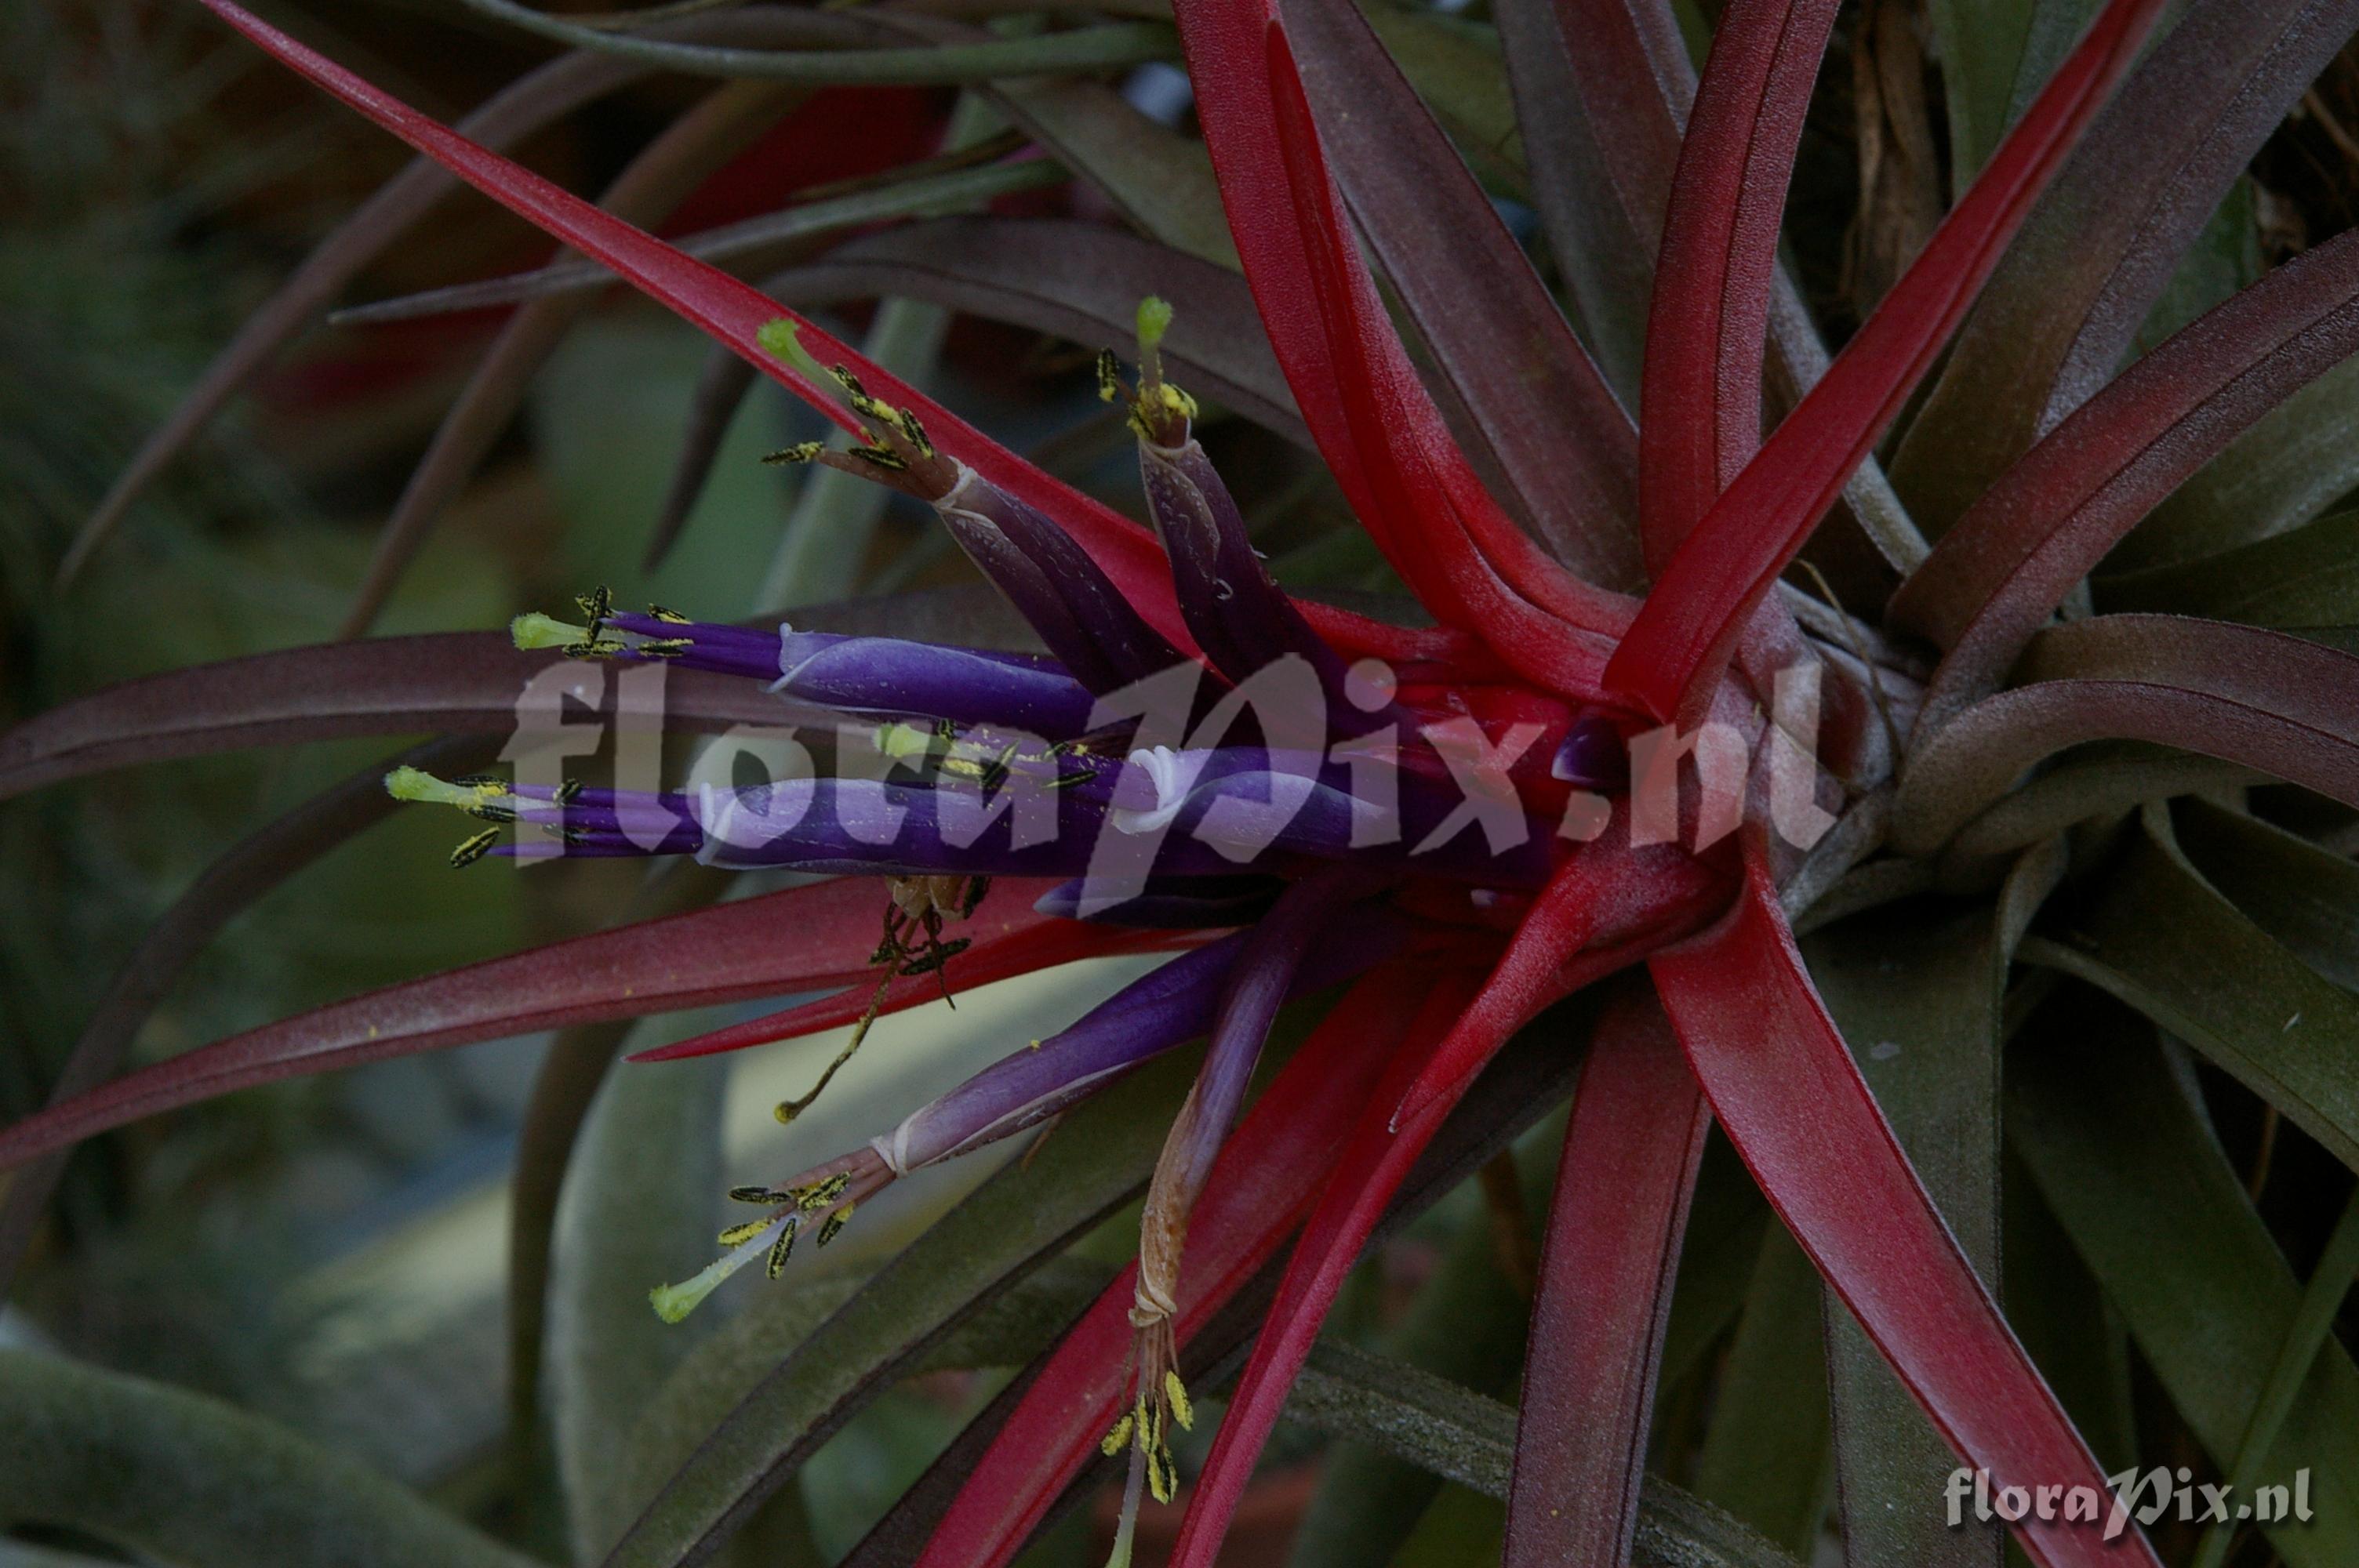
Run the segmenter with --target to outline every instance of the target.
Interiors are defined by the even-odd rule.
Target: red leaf
[[[1003,936],[973,936],[973,946],[959,953],[950,974],[961,989],[1090,957],[1180,949],[1200,943],[1206,934],[1190,931],[1129,929],[1059,920],[1011,925]],[[872,984],[856,984],[832,996],[632,1054],[627,1060],[636,1063],[657,1063],[723,1053],[794,1038],[855,1022],[874,1008],[879,1018],[934,1000],[943,995],[939,975],[896,976],[879,993]]]
[[[1346,200],[1389,279],[1526,518],[1584,580],[1624,591],[1640,590],[1646,579],[1636,547],[1636,450],[1634,427],[1456,150],[1352,0],[1284,0],[1282,14]]]
[[[2251,766],[2359,808],[2359,657],[2291,635],[2240,624],[2165,615],[2119,614],[2071,622],[2037,639],[2023,668],[2030,684],[1996,695],[1965,709],[1917,747],[1895,803],[1889,837],[1897,851],[1919,858],[1933,853],[1980,811],[2005,796],[2026,769],[2065,748],[2100,740],[2141,740]]]
[[[1419,1117],[1438,1099],[1454,1102],[1504,1043],[1539,1011],[1572,991],[1642,957],[1652,946],[1685,935],[1713,917],[1726,904],[1727,878],[1674,843],[1631,847],[1626,813],[1617,813],[1603,837],[1573,852],[1528,909],[1490,976],[1401,1101],[1397,1116],[1401,1122]]]
[[[1657,573],[1760,445],[1763,351],[1785,199],[1809,102],[1837,7],[1832,0],[1736,0],[1723,13],[1689,122],[1662,232],[1648,324],[1642,398],[1641,452],[1645,551],[1648,568]]]
[[[758,333],[768,322],[794,315],[747,284],[693,258],[450,130],[254,16],[229,0],[201,2],[269,54],[518,214],[606,265],[849,429],[858,423],[831,386],[820,386],[759,345]],[[1146,531],[999,446],[914,388],[798,317],[805,344],[821,362],[851,365],[874,395],[915,411],[941,448],[995,483],[1053,516],[1073,535],[1144,616],[1178,646],[1190,647],[1157,546]]]
[[[2071,590],[2140,519],[2251,425],[2359,347],[2359,233],[2347,232],[2272,271],[2147,354],[2037,445],[1962,516],[1891,600],[1889,619],[1949,650],[1926,695],[1920,733],[1997,686],[2026,644]]]
[[[1292,1253],[1277,1297],[1235,1390],[1191,1497],[1172,1556],[1172,1568],[1210,1568],[1255,1464],[1332,1300],[1397,1187],[1445,1119],[1457,1096],[1435,1101],[1428,1110],[1394,1130],[1391,1108],[1447,1034],[1449,1024],[1480,984],[1470,971],[1445,979],[1418,1009],[1380,1083],[1352,1131]]]
[[[1561,690],[1588,690],[1601,645],[1570,646],[1569,626],[1611,636],[1627,621],[1628,601],[1582,584],[1549,560],[1498,511],[1451,441],[1373,290],[1326,168],[1299,80],[1267,0],[1207,0],[1182,7],[1179,18],[1205,131],[1243,262],[1277,356],[1313,437],[1360,519],[1408,582],[1443,621],[1478,632],[1510,665]]]
[[[1661,1008],[1651,994],[1634,989],[1616,999],[1598,1025],[1576,1091],[1555,1189],[1526,1366],[1507,1516],[1504,1568],[1621,1568],[1629,1562],[1660,1350],[1688,1210],[1711,1117]]]
[[[2110,0],[2090,32],[1998,149],[1977,180],[1849,344],[1681,543],[1613,656],[1606,685],[1643,709],[1667,720],[1682,712],[1717,680],[1753,607],[1765,596],[1930,364],[2038,193],[2136,52],[2163,0]],[[1657,315],[1687,304],[1665,300]]]
[[[248,1087],[371,1061],[592,1021],[632,1017],[857,981],[869,968],[886,894],[873,880],[842,879],[603,932],[380,989],[201,1047],[33,1116],[0,1133],[0,1169],[136,1119]],[[1053,880],[1000,879],[968,924],[987,939],[1048,923],[1030,907]]]
[[[1745,894],[1721,925],[1650,960],[1662,1001],[1712,1108],[1774,1208],[1964,1462],[1990,1472],[1993,1487],[2086,1486],[2107,1497],[2103,1471],[2028,1358],[1909,1166],[1810,981],[1760,855],[1748,853]],[[2031,1517],[2017,1528],[2018,1539],[2039,1568],[2160,1567],[2136,1530],[2108,1543],[2098,1530]]]
[[[1395,967],[1358,981],[1288,1063],[1225,1143],[1188,1227],[1177,1333],[1183,1346],[1277,1249],[1311,1200],[1408,1017],[1427,976]],[[919,1562],[918,1568],[995,1568],[1011,1559],[1056,1499],[1094,1454],[1126,1391],[1135,1266],[1116,1279],[1056,1350],[963,1486]]]

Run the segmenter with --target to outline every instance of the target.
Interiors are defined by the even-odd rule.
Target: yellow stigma
[[[504,798],[508,792],[505,785],[495,781],[473,784],[453,784],[414,767],[401,766],[385,774],[384,784],[389,795],[398,800],[455,806],[468,811]]]
[[[799,322],[782,317],[766,323],[756,333],[757,342],[765,350],[791,365],[816,382],[831,379],[827,371],[799,342]]]
[[[1136,311],[1136,328],[1142,356],[1152,355],[1158,351],[1175,315],[1173,306],[1158,297],[1149,296],[1141,299]]]
[[[537,611],[520,615],[512,620],[510,631],[515,645],[520,650],[566,649],[580,646],[590,639],[590,630]]]

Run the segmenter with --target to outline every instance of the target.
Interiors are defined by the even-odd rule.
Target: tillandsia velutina
[[[1210,1037],[1149,1182],[1137,1260],[1049,1357],[932,1524],[925,1565],[1006,1563],[1102,1447],[1130,1465],[1115,1555],[1127,1555],[1141,1496],[1179,1494],[1170,1433],[1193,1419],[1180,1362],[1214,1312],[1296,1238],[1181,1524],[1175,1563],[1208,1565],[1328,1306],[1417,1161],[1510,1037],[1574,990],[1613,987],[1581,1071],[1535,1311],[1506,1536],[1509,1563],[1629,1563],[1668,1294],[1707,1130],[1716,1121],[1812,1264],[1956,1454],[2001,1487],[2103,1487],[2101,1468],[1914,1170],[1806,970],[1790,920],[1840,890],[1850,909],[1997,889],[2009,951],[2070,863],[2066,827],[2125,820],[2173,855],[2166,799],[2218,784],[2220,773],[2076,772],[2066,748],[2107,741],[2194,753],[2359,806],[2359,662],[2328,642],[2214,619],[2080,613],[2086,578],[2173,489],[2359,343],[2359,245],[2320,244],[2111,374],[2169,271],[2147,246],[2208,211],[2158,176],[2104,236],[2138,267],[2097,266],[2040,375],[2084,381],[1998,436],[1969,427],[2011,321],[1966,317],[1981,289],[2034,313],[2062,220],[2030,261],[2008,248],[2118,84],[2148,124],[2217,48],[2235,7],[2199,3],[2135,74],[2160,0],[2108,1],[1831,363],[1781,306],[1777,222],[1832,3],[1734,0],[1691,87],[1667,6],[1581,6],[1634,100],[1578,49],[1517,62],[1567,72],[1597,119],[1619,222],[1653,258],[1636,422],[1354,6],[1333,0],[1180,0],[1176,19],[1235,251],[1299,419],[1353,514],[1435,622],[1408,628],[1288,595],[1269,575],[1163,361],[1189,325],[1152,298],[1138,308],[1136,372],[1103,362],[1101,389],[1127,410],[1151,535],[1028,464],[766,297],[471,144],[223,0],[204,2],[250,38],[442,164],[621,275],[812,404],[856,439],[777,454],[856,474],[922,502],[1036,633],[1045,655],[701,622],[587,597],[582,622],[521,617],[520,647],[760,681],[784,708],[848,718],[833,773],[658,794],[397,774],[393,789],[494,820],[457,858],[527,852],[509,822],[582,856],[693,855],[712,864],[882,877],[883,941],[709,994],[775,995],[822,981],[835,995],[648,1054],[665,1059],[877,1020],[930,993],[1093,953],[1178,955],[1058,1034],[1026,1045],[856,1150],[737,1197],[770,1212],[723,1233],[724,1258],[656,1303],[675,1317],[757,1255],[777,1273],[807,1225],[822,1243],[894,1179],[1051,1119],[1158,1053]],[[11,1162],[221,1086],[321,1065],[264,1035],[125,1080],[0,1134]],[[1849,485],[1844,507],[1898,585],[1873,622],[1785,580]],[[2234,1073],[2347,1161],[2359,1143],[2297,1063],[2222,1050]],[[2033,1514],[2009,1522],[2043,1568],[2159,1562],[2138,1531],[2095,1532]],[[1339,984],[1343,999],[1247,1111],[1248,1086],[1279,1007]],[[1362,235],[1447,386],[1462,444],[1419,373],[1361,253]],[[2209,168],[2234,82],[2163,163]],[[1906,415],[1898,467],[1933,542],[1867,465]],[[515,1011],[416,1032],[426,1044],[513,1032]],[[2282,27],[2310,51],[2350,32],[2340,10]],[[1792,395],[1763,435],[1767,339]],[[2058,197],[2093,208],[2104,174],[2074,169]],[[778,908],[842,910],[839,883]],[[2090,146],[2136,145],[2108,119]]]

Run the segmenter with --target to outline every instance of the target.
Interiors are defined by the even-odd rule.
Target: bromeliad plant
[[[2352,1368],[2326,1330],[2353,1260],[2332,1249],[2309,1310],[2223,1166],[2176,1053],[2114,1027],[2050,1052],[2041,1032],[2087,1015],[2069,975],[2140,1011],[2347,1165],[2359,1156],[2349,861],[2259,814],[2270,779],[2359,808],[2359,676],[2330,565],[2348,533],[2309,453],[2352,421],[2337,366],[2359,341],[2359,256],[2346,234],[2303,253],[2115,371],[2223,193],[2359,19],[2357,5],[2200,0],[2149,49],[2160,0],[2109,0],[2015,118],[1949,59],[1961,196],[1831,362],[1779,271],[1780,221],[1832,0],[1732,0],[1694,81],[1669,8],[1641,0],[1497,7],[1569,322],[1363,13],[1345,0],[1180,0],[1176,18],[1234,250],[1301,431],[1432,625],[1403,627],[1286,595],[1257,557],[1164,351],[1253,404],[1262,351],[1193,258],[1143,247],[1105,303],[1195,279],[1196,301],[1139,306],[1135,380],[1105,365],[1106,395],[1127,406],[1152,535],[1032,466],[770,297],[451,132],[223,0],[204,2],[252,40],[440,164],[666,304],[854,438],[786,451],[922,501],[1038,635],[1045,655],[705,622],[587,596],[580,622],[521,618],[518,661],[473,640],[310,651],[104,693],[22,728],[0,755],[13,785],[286,734],[493,729],[546,654],[667,665],[676,723],[856,716],[875,738],[865,768],[848,730],[834,775],[662,795],[398,770],[389,789],[491,820],[459,854],[679,855],[840,879],[589,937],[338,1004],[126,1076],[0,1133],[0,1160],[21,1165],[131,1119],[263,1080],[556,1024],[826,987],[825,998],[652,1053],[669,1059],[875,1021],[941,993],[1100,954],[1180,949],[1141,981],[833,1161],[734,1196],[759,1207],[710,1271],[654,1298],[674,1318],[757,1257],[777,1275],[805,1228],[822,1245],[897,1178],[1048,1121],[1194,1037],[1210,1043],[1147,1182],[1137,1259],[882,1527],[865,1561],[1004,1563],[1105,1456],[1128,1467],[1118,1560],[1143,1498],[1175,1498],[1190,1372],[1243,1364],[1188,1500],[1173,1561],[1209,1564],[1344,1279],[1400,1201],[1506,1141],[1543,1103],[1479,1087],[1516,1062],[1578,1063],[1504,1484],[1508,1563],[1620,1564],[1663,1551],[1640,1496],[1683,1228],[1716,1125],[1835,1300],[1827,1346],[1850,1562],[1996,1563],[2001,1537],[1940,1518],[1950,1466],[1987,1472],[1986,1496],[2104,1494],[2103,1466],[1995,1303],[2000,1042],[2027,1032],[2005,1077],[2020,1156],[2223,1477],[2316,1462],[2322,1525],[2268,1536],[2288,1563],[2348,1561]],[[674,1561],[710,1550],[806,1451],[747,1408],[626,1536],[612,1562]],[[2201,1172],[2182,1199],[2258,1247],[2269,1302],[2224,1373],[2192,1343],[2217,1277],[2158,1264],[2133,1170]],[[2159,1562],[2145,1537],[2033,1510],[2012,1532],[2041,1565]],[[1849,613],[1803,552],[1832,529],[1873,544],[1897,589],[1875,616]],[[1256,1066],[1281,1005],[1343,989],[1248,1109]],[[1681,1561],[1776,1562],[1767,1547],[1691,1519]],[[1426,356],[1422,373],[1375,287],[1380,271]],[[1543,1023],[1541,1016],[1594,1018],[1585,1050]],[[1047,1255],[1100,1205],[1006,1266]]]

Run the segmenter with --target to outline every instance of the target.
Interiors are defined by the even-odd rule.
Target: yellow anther
[[[1101,1453],[1110,1457],[1118,1454],[1130,1440],[1136,1423],[1134,1415],[1125,1412],[1108,1432],[1101,1442]]]
[[[1182,1429],[1193,1430],[1192,1407],[1182,1382],[1176,1370],[1167,1369],[1164,1376],[1163,1391],[1173,1418]]]
[[[810,462],[820,457],[827,449],[822,441],[807,441],[789,446],[764,456],[760,460],[767,464],[799,464]]]
[[[856,1209],[856,1204],[847,1204],[828,1216],[820,1227],[816,1238],[816,1245],[824,1248],[843,1229]]]
[[[462,869],[472,864],[487,854],[499,839],[498,829],[486,829],[462,841],[452,851],[450,858],[451,869]]]
[[[724,1247],[735,1248],[745,1244],[768,1228],[775,1221],[770,1217],[733,1226],[719,1232],[718,1242]]]

